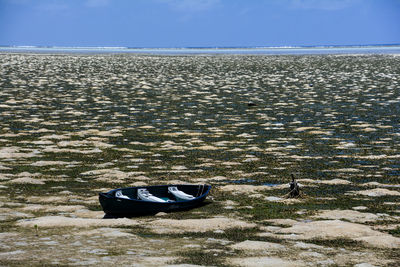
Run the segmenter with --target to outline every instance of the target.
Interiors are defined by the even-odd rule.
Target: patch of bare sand
[[[240,194],[246,194],[247,196],[250,194],[256,193],[260,191],[265,191],[270,190],[273,188],[271,187],[265,186],[245,185],[226,185],[219,188],[220,191],[229,192],[230,192],[235,195]]]
[[[341,179],[322,180],[304,179],[299,179],[296,181],[303,183],[314,183],[330,185],[342,185],[351,184],[351,182],[347,180]]]
[[[28,205],[22,208],[21,210],[28,211],[36,211],[55,212],[74,212],[79,210],[86,209],[86,207],[82,205],[48,205],[32,204],[28,204]]]
[[[140,176],[136,176],[132,179],[136,180],[141,181],[148,181],[152,179],[148,177],[143,175],[138,175]]]
[[[26,220],[19,220],[17,223],[18,226],[27,227],[35,227],[36,224],[39,227],[75,227],[79,228],[96,227],[112,227],[131,226],[135,226],[140,223],[136,221],[131,219],[124,218],[116,219],[104,219],[82,218],[74,218],[62,216],[43,216],[45,217],[40,217],[32,219]]]
[[[316,127],[299,127],[293,130],[297,132],[302,132],[310,130],[320,129]]]
[[[0,181],[7,181],[9,180],[13,177],[15,176],[11,174],[8,174],[0,173]]]
[[[32,196],[26,197],[29,203],[34,203],[38,204],[45,203],[49,203],[53,204],[56,203],[63,204],[72,203],[76,204],[79,202],[83,202],[86,204],[97,204],[98,202],[98,196],[86,197],[71,195],[58,195],[56,196]]]
[[[388,187],[396,188],[400,188],[400,184],[384,184],[377,182],[370,182],[366,183],[360,184],[360,186],[369,187],[385,187],[390,188]]]
[[[233,248],[231,249],[242,250],[246,252],[257,251],[277,251],[275,250],[281,251],[286,249],[286,247],[282,245],[275,243],[261,241],[257,241],[247,240],[242,242],[234,244],[229,247]]]
[[[400,192],[397,191],[380,188],[377,188],[369,190],[351,191],[350,193],[353,194],[367,196],[373,197],[388,196],[400,196]]]
[[[118,137],[122,136],[121,130],[117,129],[113,129],[108,131],[103,130],[103,131],[96,129],[88,129],[88,130],[77,132],[76,135],[85,136],[90,136],[92,135],[106,137]]]
[[[98,228],[91,230],[86,230],[77,232],[76,235],[89,236],[101,236],[115,238],[129,237],[130,238],[136,238],[137,236],[133,234],[129,233],[126,232],[126,229],[120,228],[100,227],[102,228]]]
[[[222,165],[230,167],[231,166],[237,166],[243,164],[239,162],[234,162],[224,161],[226,162],[222,162]]]
[[[109,148],[115,146],[113,145],[99,141],[77,140],[73,141],[61,141],[57,143],[57,146],[62,147],[84,147],[91,146],[101,148]]]
[[[352,222],[361,223],[372,222],[380,220],[384,220],[397,219],[399,218],[393,218],[386,214],[377,214],[355,211],[357,210],[323,210],[325,211],[321,211],[318,215],[312,216],[315,218],[325,219],[336,220],[342,220],[344,219]]]
[[[172,262],[177,259],[176,257],[166,256],[162,257],[140,257],[134,264],[134,265],[141,266],[165,266],[170,262]]]
[[[147,224],[151,227],[153,232],[160,233],[171,233],[194,232],[203,232],[219,230],[224,230],[232,228],[251,228],[256,226],[256,224],[236,219],[229,218],[223,217],[219,217],[219,218],[199,219],[173,220],[175,219],[162,219],[153,221]]]
[[[0,221],[3,221],[18,218],[28,218],[33,217],[33,215],[29,213],[21,212],[14,210],[16,209],[6,208],[0,208]]]
[[[86,154],[101,153],[102,151],[102,150],[98,148],[88,149],[76,149],[60,148],[53,146],[49,146],[42,150],[42,152],[49,153],[71,153],[82,154]]]
[[[65,140],[70,138],[70,137],[66,135],[62,135],[52,134],[53,135],[48,135],[42,136],[38,139],[44,140],[42,139],[47,140],[51,139],[58,140]]]
[[[135,187],[143,186],[147,186],[148,184],[144,182],[140,181],[132,183],[131,182],[130,186]]]
[[[272,202],[276,202],[283,203],[288,205],[292,204],[296,204],[304,201],[304,199],[300,198],[288,198],[272,196],[267,196],[269,197],[265,197],[264,200]]]
[[[280,238],[296,240],[325,239],[333,239],[344,238],[362,242],[369,246],[383,248],[400,248],[400,238],[394,237],[388,234],[373,230],[370,226],[337,220],[321,220],[323,221],[298,222],[290,227],[278,230],[273,234],[267,232],[259,234],[261,236],[272,236]]]
[[[200,136],[205,135],[205,133],[197,132],[184,131],[182,132],[164,133],[163,135],[166,136],[176,137],[177,136]]]
[[[207,151],[214,150],[218,150],[223,148],[221,147],[217,147],[209,145],[203,145],[203,146],[192,148],[194,149]]]
[[[65,203],[69,201],[70,198],[71,197],[63,195],[65,196],[31,196],[27,197],[28,202],[31,203]]]
[[[17,178],[9,181],[6,183],[11,184],[32,184],[41,185],[45,184],[45,182],[38,179],[27,177],[20,177],[22,178]]]
[[[15,238],[20,236],[20,234],[16,232],[4,232],[0,233],[0,240],[10,238]]]
[[[228,180],[228,178],[224,176],[213,176],[215,177],[208,178],[208,180],[215,181],[221,181]]]
[[[5,165],[0,164],[0,170],[11,170],[12,168],[4,166]]]
[[[315,130],[313,131],[309,131],[306,133],[313,135],[332,135],[332,131],[331,131]]]
[[[185,184],[189,185],[193,185],[195,184],[190,182],[179,180],[168,180],[168,184],[175,185]],[[161,183],[165,183],[165,180],[160,180],[157,182]]]
[[[249,267],[286,267],[305,266],[305,262],[297,261],[287,260],[275,257],[241,257],[239,258],[234,258],[228,259],[228,263],[232,265],[238,266]]]
[[[35,150],[29,150],[29,153],[26,149],[22,149],[19,147],[2,147],[4,148],[0,148],[0,159],[12,159],[27,158],[38,157],[39,152]]]
[[[120,183],[125,182],[126,179],[132,179],[137,176],[137,172],[127,172],[121,171],[117,168],[112,168],[114,169],[101,169],[93,170],[82,173],[80,174],[86,177],[94,178],[98,181],[105,182],[116,182]]]
[[[31,166],[42,167],[46,166],[59,165],[73,165],[81,163],[76,161],[71,162],[61,161],[37,161],[33,163],[32,162]]]
[[[80,218],[94,218],[94,219],[103,217],[104,216],[104,212],[102,211],[92,211],[85,208],[83,209],[75,210],[73,214]]]
[[[234,207],[239,205],[239,203],[231,200],[228,200],[220,203],[223,204],[225,209],[234,209],[236,208]]]

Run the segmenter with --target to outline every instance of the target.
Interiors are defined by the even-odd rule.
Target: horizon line
[[[400,43],[379,43],[375,44],[346,44],[334,45],[330,44],[320,45],[293,45],[271,46],[183,46],[181,47],[177,46],[159,47],[151,46],[147,47],[143,46],[134,47],[126,46],[75,46],[53,45],[6,45],[0,44],[0,48],[58,48],[81,49],[280,49],[311,48],[342,48],[379,47],[396,46],[400,46]]]

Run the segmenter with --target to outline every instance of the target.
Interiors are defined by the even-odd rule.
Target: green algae
[[[0,159],[1,191],[6,198],[1,207],[8,209],[15,208],[9,203],[32,204],[28,197],[59,196],[62,191],[69,190],[76,204],[83,205],[90,211],[101,211],[100,204],[85,199],[96,197],[100,190],[129,186],[136,181],[151,185],[179,181],[193,183],[209,183],[213,185],[209,202],[193,211],[166,214],[162,218],[179,219],[196,219],[217,216],[233,216],[268,227],[267,219],[308,219],[321,210],[347,210],[363,205],[370,213],[386,213],[391,216],[398,215],[398,206],[384,203],[398,203],[398,196],[360,196],[353,193],[367,188],[363,184],[373,182],[392,185],[391,190],[398,191],[399,129],[398,58],[390,56],[201,56],[170,57],[123,55],[108,56],[102,55],[22,55],[2,54],[0,70]],[[260,198],[252,198],[245,194],[237,195],[220,190],[221,186],[233,184],[262,186],[287,184],[293,172],[298,179],[322,180],[343,179],[351,183],[345,184],[306,183],[301,187],[306,197],[292,203],[265,201],[265,197],[281,197],[288,192],[284,188],[262,191]],[[257,240],[281,243],[285,241],[271,237],[259,237],[260,228],[227,230],[222,233],[208,232],[197,235],[192,233],[156,235],[140,227],[131,231],[148,240],[154,238],[164,239],[190,237],[202,244],[201,238],[225,239],[234,242]],[[198,263],[197,258],[210,265],[223,266],[231,251],[220,245],[206,245],[207,250],[187,249],[177,263]],[[335,248],[341,247],[367,249],[358,242],[343,239],[327,240],[321,239],[310,242]],[[0,221],[1,232],[24,231],[14,225],[21,217]],[[13,184],[8,182],[21,177],[31,177],[45,184]],[[47,260],[27,258],[20,264],[52,265]],[[126,249],[112,247],[107,253],[116,257],[125,256]],[[64,214],[59,212],[32,211],[34,217]],[[34,165],[40,162],[61,161],[68,164]],[[399,255],[387,248],[387,257],[394,260]],[[106,175],[84,173],[100,169],[107,170]],[[393,222],[383,220],[366,225],[385,225]],[[20,261],[5,261],[1,259],[0,263],[18,265]],[[227,210],[225,200],[238,204]],[[397,229],[387,231],[394,236],[399,236]],[[112,171],[119,171],[117,178]]]

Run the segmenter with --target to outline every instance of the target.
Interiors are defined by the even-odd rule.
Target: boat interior
[[[118,198],[127,199],[148,201],[155,202],[170,202],[189,201],[197,198],[201,196],[209,190],[208,185],[171,185],[167,186],[159,186],[137,187],[125,188],[113,190],[113,194]]]

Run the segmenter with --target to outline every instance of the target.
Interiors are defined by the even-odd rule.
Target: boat
[[[105,218],[112,217],[131,217],[147,215],[153,215],[159,212],[170,212],[184,210],[188,210],[200,206],[206,198],[211,189],[210,185],[203,184],[199,185],[168,185],[146,186],[122,188],[114,189],[105,193],[99,193],[99,200],[105,214]]]

